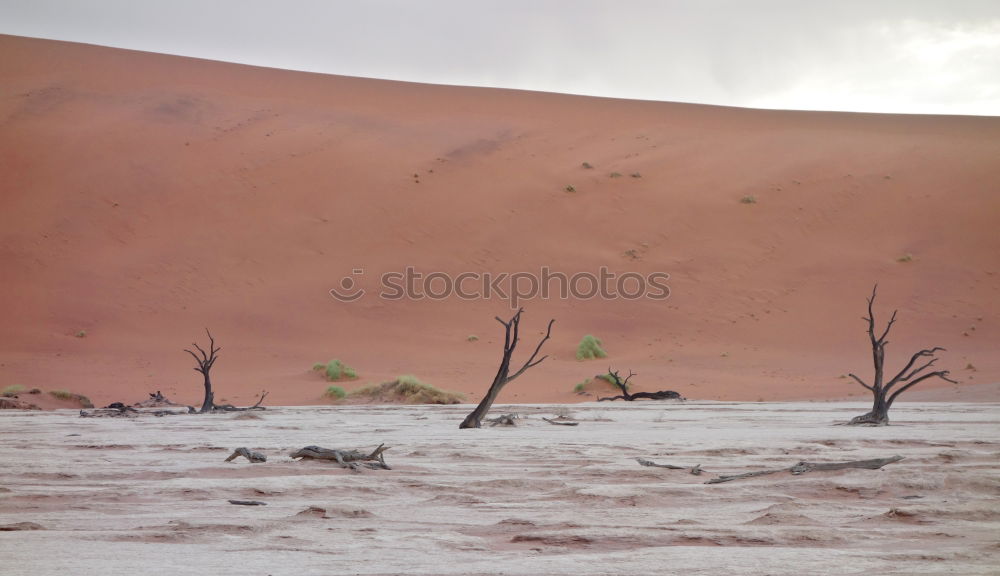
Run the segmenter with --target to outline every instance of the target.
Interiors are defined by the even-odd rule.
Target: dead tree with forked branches
[[[210,331],[206,328],[206,332],[210,340],[210,345],[208,353],[195,342],[193,345],[199,354],[187,349],[183,350],[192,356],[198,365],[194,369],[202,374],[204,379],[204,399],[200,412],[205,413],[214,410],[214,394],[212,390],[212,385],[209,372],[218,358],[218,352],[222,349],[216,347]]]
[[[678,392],[667,390],[652,392],[641,392],[631,393],[628,388],[630,379],[636,375],[630,370],[629,374],[623,381],[620,377],[617,371],[612,371],[610,367],[607,375],[614,380],[613,384],[623,393],[617,396],[598,398],[598,401],[612,401],[620,399],[627,401],[633,401],[639,399],[659,400],[674,399],[685,400]]]
[[[868,307],[868,316],[863,318],[867,323],[867,329],[872,349],[874,368],[874,376],[871,386],[853,373],[848,375],[873,394],[873,408],[867,413],[854,418],[847,424],[854,425],[887,425],[889,421],[888,412],[894,401],[904,392],[919,383],[930,378],[937,377],[952,383],[958,383],[948,377],[950,371],[940,370],[924,373],[939,360],[934,356],[937,351],[946,351],[941,346],[921,350],[912,355],[908,363],[893,377],[888,382],[884,382],[884,369],[885,347],[888,343],[887,337],[896,319],[898,310],[894,311],[888,323],[880,336],[876,337],[875,317],[873,311],[873,305],[877,290],[877,284],[873,288],[872,295],[867,299]],[[930,359],[917,366],[917,362],[924,358]]]
[[[498,371],[492,384],[484,397],[474,410],[470,413],[460,425],[460,429],[473,428],[479,428],[483,419],[504,386],[518,377],[530,368],[537,365],[547,358],[547,355],[535,360],[544,344],[549,338],[554,319],[550,320],[544,338],[540,340],[533,353],[519,370],[511,375],[510,370],[511,357],[519,340],[519,325],[523,308],[518,310],[510,320],[506,322],[499,317],[495,319],[505,327],[505,338],[503,355]]]
[[[188,349],[183,350],[194,358],[197,364],[194,369],[203,375],[204,381],[204,400],[199,413],[204,413],[218,411],[225,412],[259,410],[266,410],[261,404],[269,393],[264,389],[255,404],[249,407],[236,407],[231,404],[215,405],[214,400],[214,394],[210,377],[210,372],[222,348],[216,347],[213,336],[207,328],[205,329],[211,343],[207,352],[196,343],[192,343],[198,354]],[[194,411],[193,407],[189,407],[189,411]]]

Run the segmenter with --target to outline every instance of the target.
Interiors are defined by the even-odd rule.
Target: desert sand
[[[673,389],[694,400],[776,400],[859,398],[865,391],[842,376],[871,370],[862,314],[873,283],[880,282],[879,320],[900,309],[889,352],[888,368],[899,368],[916,348],[944,346],[941,363],[961,383],[928,382],[920,386],[953,401],[975,394],[997,397],[1000,277],[1000,194],[1000,118],[766,111],[404,83],[292,72],[4,35],[0,40],[0,304],[0,385],[66,389],[89,396],[97,404],[135,401],[156,390],[189,405],[200,403],[201,384],[184,349],[210,328],[224,350],[213,374],[220,402],[249,403],[264,388],[272,405],[320,404],[326,384],[309,367],[336,357],[354,367],[361,377],[347,388],[409,375],[476,400],[493,378],[503,335],[493,316],[511,315],[505,299],[389,301],[371,295],[352,303],[338,302],[327,293],[358,268],[357,284],[375,290],[379,275],[412,266],[425,273],[555,271],[669,273],[669,300],[531,299],[523,302],[529,336],[556,318],[547,361],[508,387],[501,402],[566,402],[593,399],[572,394],[574,385],[608,368],[636,372],[636,390]],[[610,357],[603,362],[577,362],[573,351],[584,334],[600,337]]]
[[[868,408],[862,403],[686,403],[497,406],[521,414],[516,427],[458,430],[468,406],[362,406],[283,408],[253,414],[84,419],[69,411],[0,413],[0,529],[4,574],[103,576],[145,574],[441,574],[596,575],[600,574],[891,575],[937,574],[996,575],[1000,526],[1000,404],[905,403],[894,409],[894,426],[875,428],[833,426]],[[290,460],[288,453],[306,445],[370,449],[380,443],[390,446],[384,457],[393,470],[348,471],[328,462]],[[718,475],[792,466],[799,461],[836,462],[895,456],[904,458],[879,470],[816,471],[797,476],[782,473],[717,484],[704,484]],[[240,445],[265,453],[267,463],[223,462]],[[703,474],[639,466],[636,457],[689,468],[700,464]],[[575,427],[550,425],[541,419],[562,414],[580,423]],[[231,505],[230,499],[265,502],[260,506]]]

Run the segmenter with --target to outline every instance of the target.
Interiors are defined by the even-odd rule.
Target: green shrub
[[[611,178],[618,178],[622,177],[622,174],[618,172],[613,172],[608,176]]]
[[[602,342],[592,335],[585,335],[578,346],[576,353],[576,358],[580,360],[600,358],[604,358],[608,355],[602,348]]]
[[[577,191],[573,185],[566,185],[564,189],[567,192],[573,193]]]
[[[80,330],[74,335],[78,338],[84,338],[88,335],[87,334],[86,330]]]
[[[573,391],[578,394],[582,394],[585,393],[586,387],[590,382],[589,379],[574,385]]]
[[[633,178],[641,178],[641,173],[637,172],[635,172],[630,174],[630,176]]]
[[[585,169],[593,169],[593,165],[586,161],[582,163],[582,167]]]
[[[326,368],[326,364],[322,363],[318,363],[313,365],[312,370],[315,371],[324,371]]]
[[[746,195],[746,196],[741,197],[740,202],[744,204],[753,204],[757,203],[755,196],[751,195]]]
[[[475,342],[479,340],[479,337],[475,335],[470,335],[465,339],[469,342]]]
[[[324,396],[335,400],[339,400],[345,398],[347,394],[343,387],[332,385],[325,390]]]
[[[16,396],[24,391],[24,386],[17,384],[5,387],[0,393],[0,396],[7,397],[12,397]]]
[[[614,376],[610,373],[607,373],[596,376],[597,379],[600,379],[605,381],[617,389],[618,387]],[[626,383],[626,390],[628,389],[628,385]]]
[[[897,262],[904,263],[908,263],[913,261],[913,257],[911,253],[907,253],[903,255],[896,259]]]
[[[353,379],[357,378],[357,374],[355,370],[337,359],[332,359],[325,365],[317,365],[313,367],[315,371],[318,366],[322,366],[321,370],[325,371],[325,376],[328,381],[336,381],[344,379]]]

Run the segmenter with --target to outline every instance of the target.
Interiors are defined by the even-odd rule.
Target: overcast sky
[[[987,115],[1000,116],[1000,0],[332,0],[0,0],[0,33],[56,39],[308,71],[445,84],[491,86],[616,97],[772,108]]]

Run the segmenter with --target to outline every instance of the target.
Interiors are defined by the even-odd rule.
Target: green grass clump
[[[896,259],[897,262],[904,263],[908,263],[913,261],[913,257],[911,253],[907,253],[903,255]]]
[[[351,392],[351,396],[366,396],[375,401],[395,401],[410,404],[460,404],[465,397],[460,393],[441,390],[431,385],[424,383],[412,375],[401,375],[396,380],[376,385],[370,385]]]
[[[618,172],[613,172],[608,176],[611,178],[621,178],[622,176],[622,174]]]
[[[57,399],[64,400],[70,400],[75,396],[67,390],[63,389],[58,389],[56,390],[52,390],[48,393]]]
[[[597,375],[596,378],[605,381],[615,388],[618,388],[615,378],[610,372],[605,374]],[[626,390],[628,389],[628,385],[626,385]]]
[[[318,364],[314,365],[313,370],[318,371],[323,371],[328,381],[336,381],[344,379],[356,379],[357,375],[356,371],[342,362],[338,359],[332,359],[326,364]]]
[[[479,337],[475,335],[470,335],[466,337],[467,342],[475,342],[479,340]]]
[[[593,165],[586,161],[582,163],[582,167],[585,169],[593,169]]]
[[[740,202],[744,204],[753,204],[757,203],[755,196],[751,195],[746,195],[746,196],[741,197]]]
[[[330,385],[323,394],[330,399],[339,400],[345,398],[347,395],[347,393],[342,386]]]
[[[585,335],[578,346],[576,353],[576,358],[580,360],[600,358],[605,358],[608,354],[603,350],[601,341],[592,335]]]
[[[574,393],[581,394],[585,393],[586,387],[590,382],[589,379],[575,385],[573,389]]]
[[[320,371],[324,371],[326,368],[326,364],[322,363],[317,363],[313,365],[312,370],[315,371],[319,372]]]
[[[0,396],[7,397],[12,397],[16,396],[24,391],[24,386],[17,384],[5,387],[0,393]]]
[[[577,191],[573,185],[566,185],[564,189],[567,192],[573,193]]]

